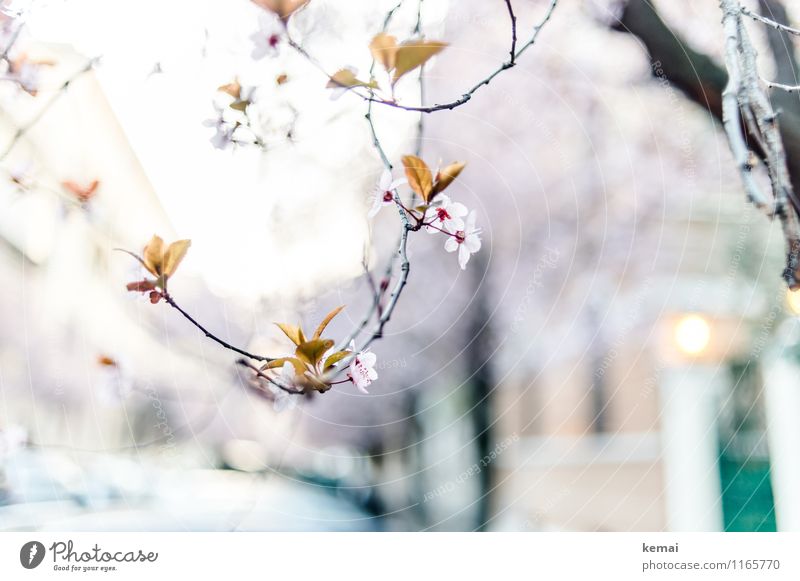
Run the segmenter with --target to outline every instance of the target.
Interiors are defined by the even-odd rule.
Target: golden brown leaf
[[[300,326],[293,325],[282,323],[275,323],[286,335],[294,344],[298,346],[305,342],[305,337],[303,332]]]
[[[326,358],[323,367],[323,371],[327,371],[329,369],[335,364],[343,359],[353,352],[347,350],[343,350],[335,353]]]
[[[332,310],[322,321],[317,328],[311,339],[319,339],[327,326],[335,316],[336,316],[345,308],[345,304]]]
[[[462,162],[455,162],[446,166],[438,171],[436,177],[436,182],[433,189],[433,193],[432,197],[446,189],[458,176],[464,168],[466,164]]]
[[[362,87],[377,88],[377,84],[373,81],[367,83],[357,78],[355,72],[350,69],[344,68],[339,70],[329,77],[329,81],[326,86],[328,88],[347,88]]]
[[[381,64],[387,72],[392,70],[395,66],[397,50],[398,50],[397,41],[395,37],[384,33],[378,33],[372,40],[369,46],[371,52],[374,59]]]
[[[286,362],[290,362],[294,367],[297,375],[303,375],[307,369],[304,363],[298,359],[294,357],[285,357],[283,358],[275,359],[269,362],[264,368],[273,369],[278,369],[283,367]]]
[[[425,162],[418,157],[411,155],[402,156],[402,162],[405,168],[405,173],[411,188],[427,203],[433,187],[433,184],[431,171]]]
[[[233,97],[234,99],[239,100],[241,97],[241,85],[237,78],[232,82],[218,87],[218,91],[223,92]]]
[[[185,256],[191,244],[191,240],[185,239],[176,241],[170,244],[165,253],[163,258],[162,273],[164,277],[171,277]]]
[[[442,51],[448,44],[437,41],[429,41],[416,39],[403,42],[396,51],[394,72],[392,82],[395,83],[405,74],[416,68],[421,66],[432,57]]]
[[[158,235],[154,235],[144,249],[143,254],[143,258],[144,264],[148,271],[157,276],[161,276],[162,272],[163,258],[163,241]]]
[[[307,362],[313,366],[315,366],[328,350],[334,345],[334,341],[329,339],[314,339],[302,343],[297,346],[296,353],[297,357],[302,360]]]

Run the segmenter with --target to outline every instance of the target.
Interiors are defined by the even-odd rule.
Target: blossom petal
[[[454,233],[460,231],[464,231],[465,227],[464,222],[461,218],[456,217],[452,217],[445,220],[443,225],[446,230]]]
[[[375,217],[384,205],[382,198],[382,196],[377,192],[373,199],[373,203],[368,213],[368,218],[372,218]]]
[[[479,251],[481,247],[481,240],[477,234],[468,234],[463,244],[468,250],[471,253],[475,253]]]
[[[469,212],[467,208],[462,204],[458,202],[454,202],[448,206],[448,211],[451,216],[466,216]]]
[[[370,368],[374,367],[376,363],[377,357],[375,353],[368,351],[360,354],[359,357],[362,363],[366,366]]]
[[[292,409],[296,406],[298,396],[294,396],[286,393],[283,393],[277,397],[274,402],[273,407],[276,412],[281,412]]]
[[[460,246],[454,236],[449,236],[445,243],[445,250],[448,252],[453,252],[457,250]]]
[[[283,365],[281,369],[281,377],[289,380],[293,380],[295,376],[295,370],[294,366],[291,362],[287,361]]]
[[[462,244],[459,249],[458,260],[459,260],[459,264],[462,270],[465,270],[468,262],[471,256],[471,252]]]
[[[471,232],[475,230],[475,225],[477,216],[474,210],[470,212],[468,217],[466,221],[466,229]]]

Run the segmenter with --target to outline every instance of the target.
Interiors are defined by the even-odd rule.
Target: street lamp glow
[[[675,327],[674,336],[676,344],[680,351],[688,355],[697,355],[703,352],[707,347],[710,341],[711,331],[710,325],[706,319],[698,315],[686,315],[679,320]]]

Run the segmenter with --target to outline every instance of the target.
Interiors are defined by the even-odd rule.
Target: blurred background
[[[394,211],[368,221],[369,195],[382,170],[365,119],[366,103],[352,94],[331,100],[323,73],[284,44],[262,60],[250,58],[262,10],[249,1],[144,1],[132,6],[94,0],[5,2],[5,75],[0,98],[0,530],[250,530],[753,531],[800,530],[800,297],[788,294],[780,277],[785,253],[780,228],[746,203],[718,120],[671,84],[627,22],[624,2],[560,2],[534,46],[465,106],[424,116],[420,144],[428,165],[462,159],[468,166],[447,193],[477,211],[484,246],[463,272],[438,237],[416,232],[409,243],[412,276],[383,338],[373,345],[379,377],[366,396],[347,383],[281,413],[251,389],[232,357],[170,308],[124,289],[142,270],[117,247],[139,251],[152,235],[192,239],[192,248],[169,288],[182,307],[224,340],[273,355],[289,349],[273,321],[300,322],[311,329],[333,306],[348,305],[331,326],[332,337],[343,337],[360,321],[372,301],[363,261],[380,276],[400,231]],[[405,0],[387,29],[401,40],[412,37],[419,9],[423,35],[451,43],[424,70],[425,103],[455,100],[508,57],[510,21],[505,2]],[[293,36],[330,71],[346,66],[370,69],[369,42],[397,1],[313,0],[290,21]],[[654,2],[671,36],[719,61],[722,34],[715,2]],[[216,88],[234,80],[255,89],[248,115],[259,136],[259,146],[213,147],[215,104],[225,97]],[[375,105],[375,127],[393,163],[417,147],[419,116]],[[548,9],[542,0],[514,1],[521,43]],[[419,103],[416,79],[398,83],[398,100]],[[768,50],[761,53],[765,72],[774,70]]]

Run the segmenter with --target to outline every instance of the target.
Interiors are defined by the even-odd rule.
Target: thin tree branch
[[[370,338],[362,345],[360,350],[365,350],[375,340],[382,337],[385,325],[389,322],[405,286],[406,286],[410,272],[410,262],[407,255],[407,248],[408,236],[413,227],[410,223],[406,214],[401,205],[399,194],[395,194],[395,198],[403,225],[403,230],[397,254],[401,262],[400,269],[400,275],[383,313],[374,329]]]
[[[378,312],[378,317],[382,316],[382,309],[381,305],[382,299],[382,291],[375,283],[369,269],[369,267],[365,259],[363,266],[365,270],[365,276],[373,296],[373,304]]]
[[[510,57],[509,63],[513,66],[516,60],[517,30],[517,18],[514,11],[511,0],[505,0],[505,1],[511,22],[511,27],[512,37],[511,46],[509,51]]]
[[[779,30],[767,27],[766,34],[768,47],[775,65],[774,80],[780,83],[792,85],[798,83],[798,63],[795,48],[791,37],[788,37]],[[782,121],[791,116],[800,116],[800,101],[792,95],[785,92],[780,92],[772,96],[773,107],[780,110]],[[779,23],[788,23],[788,16],[781,0],[759,0],[758,4],[760,13]]]
[[[377,300],[373,300],[369,310],[359,324],[352,330],[350,334],[339,343],[335,350],[337,351],[347,349],[351,341],[355,340],[360,333],[366,328],[378,309],[378,304]],[[397,253],[393,253],[389,260],[387,262],[387,266],[382,280],[388,281],[391,277]],[[374,295],[372,299],[376,299]]]
[[[791,34],[796,36],[800,36],[800,29],[794,28],[758,14],[751,11],[745,7],[740,7],[741,14],[742,14],[767,25],[777,30]]]
[[[762,81],[768,88],[773,89],[777,89],[788,93],[792,93],[800,91],[800,85],[790,85],[784,84],[762,79]]]
[[[515,66],[516,62],[523,53],[535,43],[542,29],[550,19],[559,0],[551,0],[543,18],[534,28],[532,35],[528,41],[517,50],[512,59],[504,62],[495,71],[472,87],[458,99],[448,103],[436,104],[432,106],[408,106],[392,101],[376,98],[371,95],[364,95],[357,91],[352,91],[365,99],[390,107],[408,111],[424,113],[432,113],[444,110],[452,110],[467,103],[479,89],[490,84],[496,77],[506,70]]]
[[[394,168],[389,159],[382,146],[375,127],[372,116],[372,100],[368,105],[367,113],[365,115],[365,119],[367,120],[371,135],[373,146],[378,153],[385,168],[390,171]]]
[[[209,331],[177,304],[170,294],[165,291],[160,294],[168,304],[179,312],[190,322],[202,332],[208,338],[214,341],[225,348],[245,356],[253,360],[260,361],[269,362],[273,360],[272,358],[253,354],[234,346],[218,337]]]

